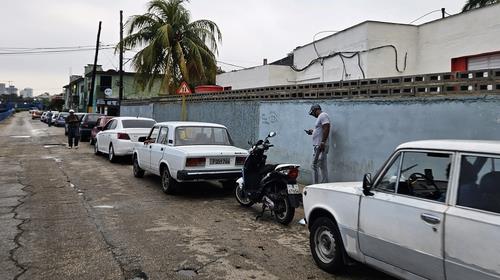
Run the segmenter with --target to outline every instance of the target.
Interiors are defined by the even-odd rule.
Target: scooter
[[[292,221],[295,213],[295,208],[299,207],[302,199],[301,192],[296,180],[299,174],[299,169],[300,165],[294,164],[282,164],[274,165],[266,164],[267,157],[265,153],[269,148],[273,147],[268,138],[276,137],[276,132],[270,132],[264,140],[258,140],[255,144],[250,143],[252,146],[245,161],[242,172],[243,176],[237,180],[237,185],[235,189],[235,196],[238,203],[245,207],[249,207],[256,203],[262,203],[262,211],[257,217],[257,219],[263,216],[266,209],[269,209],[277,222],[286,225]]]

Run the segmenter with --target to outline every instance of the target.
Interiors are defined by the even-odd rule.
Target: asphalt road
[[[277,225],[269,214],[256,221],[255,217],[259,211],[258,206],[248,209],[241,208],[232,195],[215,184],[185,184],[178,195],[168,196],[161,191],[159,178],[148,174],[142,179],[134,178],[129,159],[113,165],[104,157],[94,155],[89,143],[82,143],[79,150],[65,148],[66,139],[62,128],[49,127],[37,120],[32,120],[27,113],[20,113],[0,123],[0,279],[298,279],[391,279],[386,275],[362,265],[351,266],[341,275],[333,276],[318,269],[309,253],[307,229],[296,222],[303,216],[302,208],[297,211],[295,219],[290,226]]]

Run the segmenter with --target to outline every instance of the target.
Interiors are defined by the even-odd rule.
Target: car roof
[[[437,150],[441,150],[463,152],[488,153],[500,153],[500,141],[471,140],[426,140],[409,142],[399,145],[397,149],[420,149]]]
[[[181,121],[169,121],[167,122],[161,122],[156,124],[159,125],[165,126],[169,125],[174,127],[187,126],[203,126],[214,127],[227,128],[223,125],[214,123],[201,122]]]
[[[151,118],[137,117],[114,117],[111,119],[122,120],[150,120],[154,121],[155,120]]]

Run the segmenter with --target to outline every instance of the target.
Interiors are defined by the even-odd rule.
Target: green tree
[[[148,3],[147,13],[140,15],[136,15],[129,18],[126,24],[128,28],[128,33],[121,43],[126,49],[142,48],[133,58],[132,63],[138,74],[136,78],[137,83],[143,90],[147,87],[151,89],[156,79],[161,78],[161,91],[173,93],[183,79],[192,86],[205,83],[214,84],[217,67],[216,62],[217,44],[221,42],[221,33],[217,25],[209,20],[199,20],[191,22],[190,13],[182,4],[188,0],[153,0]]]
[[[498,3],[500,2],[500,0],[468,0],[466,4],[464,6],[462,11],[464,12],[466,11],[493,4]]]

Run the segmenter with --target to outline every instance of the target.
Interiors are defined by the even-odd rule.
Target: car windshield
[[[86,118],[86,121],[89,122],[96,122],[97,120],[101,115],[97,114],[88,114]]]
[[[193,126],[186,126],[182,127],[177,127],[175,134],[175,146],[198,145],[232,145],[231,140],[227,131],[225,128],[217,127]]]
[[[156,121],[150,120],[132,119],[128,120],[122,120],[122,124],[123,128],[151,128],[154,126],[155,122]]]

